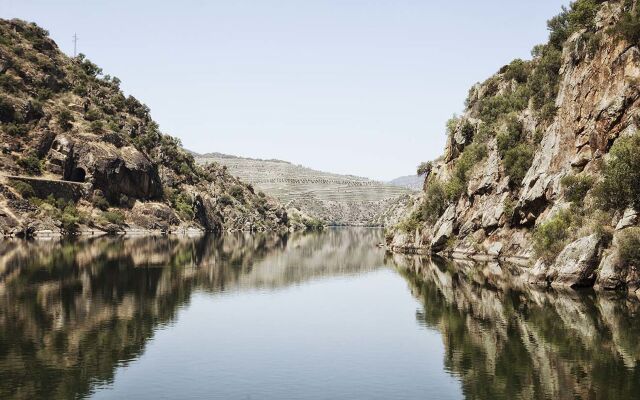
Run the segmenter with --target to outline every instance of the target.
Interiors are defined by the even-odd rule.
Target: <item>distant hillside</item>
[[[386,182],[391,185],[402,187],[414,190],[422,190],[424,182],[425,175],[408,175],[406,176],[402,176]]]
[[[361,177],[317,171],[306,167],[279,160],[265,160],[246,158],[216,153],[194,155],[197,163],[204,164],[213,162],[226,166],[230,174],[279,199],[288,207],[293,207],[333,225],[352,225],[377,226],[384,225],[384,214],[402,198],[411,193],[409,189]]]

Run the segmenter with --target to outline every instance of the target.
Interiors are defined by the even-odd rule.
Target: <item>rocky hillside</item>
[[[421,199],[399,225],[388,234],[388,244],[394,251],[417,252],[435,252],[466,256],[519,257],[529,262],[527,282],[544,285],[575,287],[595,286],[603,289],[638,288],[640,280],[635,268],[640,266],[640,231],[637,214],[640,204],[640,84],[640,11],[636,1],[610,1],[578,0],[549,21],[549,42],[533,48],[531,60],[515,60],[485,81],[470,88],[464,114],[448,121],[448,140],[444,156],[428,165],[428,173]]]
[[[170,231],[192,229],[215,231],[226,230],[288,230],[288,217],[284,208],[275,200],[228,174],[225,168],[214,164],[199,168],[191,155],[182,150],[179,140],[162,133],[151,117],[149,108],[131,96],[125,96],[119,87],[120,79],[102,73],[101,69],[82,55],[71,59],[61,52],[45,30],[32,23],[16,20],[0,20],[0,232],[6,235],[49,231],[69,233],[78,231],[111,232],[133,231],[138,229]]]
[[[215,153],[195,155],[197,163],[204,165],[212,162],[225,166],[231,175],[235,176],[283,202],[287,208],[295,208],[330,225],[371,226],[383,226],[388,220],[387,215],[390,209],[397,207],[398,203],[404,201],[411,190],[357,176],[329,173],[315,170],[280,160],[264,160],[239,157]]]

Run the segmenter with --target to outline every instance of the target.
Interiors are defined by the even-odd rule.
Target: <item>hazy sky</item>
[[[182,139],[184,146],[198,152],[218,152],[262,158],[278,158],[322,170],[386,179],[414,173],[417,163],[435,158],[443,152],[446,120],[455,112],[459,113],[471,84],[483,80],[514,58],[528,58],[533,45],[546,41],[546,20],[559,11],[564,0],[470,0],[466,1],[398,0],[281,0],[238,0],[216,1],[192,0],[0,0],[0,17],[33,20],[46,29],[66,54],[73,54],[72,34],[79,34],[78,50],[102,67],[105,73],[121,78],[123,90],[149,105],[162,130]]]

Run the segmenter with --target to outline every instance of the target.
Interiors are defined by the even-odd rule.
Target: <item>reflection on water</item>
[[[288,291],[279,308],[257,310],[245,320],[233,315],[215,337],[216,326],[206,326],[207,334],[218,341],[211,345],[195,344],[217,357],[225,348],[231,361],[214,360],[200,369],[228,374],[205,376],[238,384],[233,390],[217,397],[209,385],[207,398],[233,398],[247,381],[231,376],[234,358],[239,371],[253,370],[251,381],[261,382],[263,393],[255,398],[476,398],[633,399],[640,391],[640,324],[635,320],[640,302],[615,294],[538,292],[516,284],[517,271],[491,264],[479,265],[433,261],[424,258],[385,254],[374,245],[383,240],[381,229],[337,229],[318,234],[282,236],[240,234],[197,238],[153,237],[132,239],[108,238],[61,243],[12,241],[0,242],[0,399],[60,399],[89,397],[104,388],[118,383],[127,366],[140,361],[153,337],[162,330],[179,335],[194,316],[185,311],[194,308],[206,314],[210,305],[196,291],[209,298],[228,293],[234,297],[218,309],[217,321],[224,322],[223,307],[236,307],[246,313],[281,292]],[[249,325],[259,316],[273,320],[275,327],[262,321],[260,338],[251,338],[265,348],[278,346],[279,329],[284,335],[280,346],[300,344],[301,354],[293,354],[288,346],[263,356],[276,364],[261,369],[260,348],[245,356],[229,350],[248,343],[232,343],[235,336],[240,340],[243,322]],[[275,374],[272,381],[263,378],[282,364],[298,365],[276,371],[282,374],[298,374],[290,380]],[[180,392],[164,393],[168,397],[198,398],[202,395],[181,387]],[[336,304],[335,308],[301,322],[302,316]],[[318,282],[337,277],[344,285],[318,286]],[[439,386],[444,379],[437,371],[458,380]],[[300,315],[295,304],[306,302],[304,312]],[[167,378],[166,374],[148,377],[160,381]],[[285,386],[304,381],[307,386]],[[297,330],[297,339],[285,336]]]
[[[139,357],[145,344],[156,328],[173,320],[179,307],[188,302],[194,290],[217,292],[239,289],[278,288],[325,276],[352,274],[382,266],[382,251],[372,251],[372,243],[381,242],[380,230],[331,230],[325,233],[300,236],[252,235],[240,234],[196,238],[148,237],[131,239],[109,238],[64,243],[11,241],[0,242],[0,399],[75,398],[89,393],[93,384],[112,380],[116,366]]]
[[[493,264],[482,265],[394,255],[393,260],[408,282],[412,292],[425,306],[417,316],[418,322],[441,332],[445,348],[445,364],[450,372],[461,379],[464,394],[467,398],[502,399],[520,398],[525,399],[637,399],[640,392],[640,323],[636,318],[640,305],[637,300],[613,293],[539,291],[515,284],[513,277],[518,272]]]

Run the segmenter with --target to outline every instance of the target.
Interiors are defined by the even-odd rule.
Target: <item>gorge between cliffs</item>
[[[212,152],[232,134],[217,132],[206,138],[212,149],[190,148],[161,129],[150,108],[82,53],[67,55],[44,27],[21,19],[0,19],[0,399],[9,399],[453,399],[635,399],[640,391],[640,76],[640,8],[635,0],[576,0],[547,22],[548,40],[532,49],[530,58],[511,61],[469,89],[463,111],[446,122],[443,155],[419,164],[414,174],[386,180],[326,171],[285,160]],[[374,161],[387,167],[398,155],[385,154]],[[312,148],[315,138],[290,140]],[[240,115],[263,112],[242,105]],[[348,111],[326,117],[340,121]],[[246,151],[259,151],[247,138]],[[207,79],[191,70],[181,73]]]

